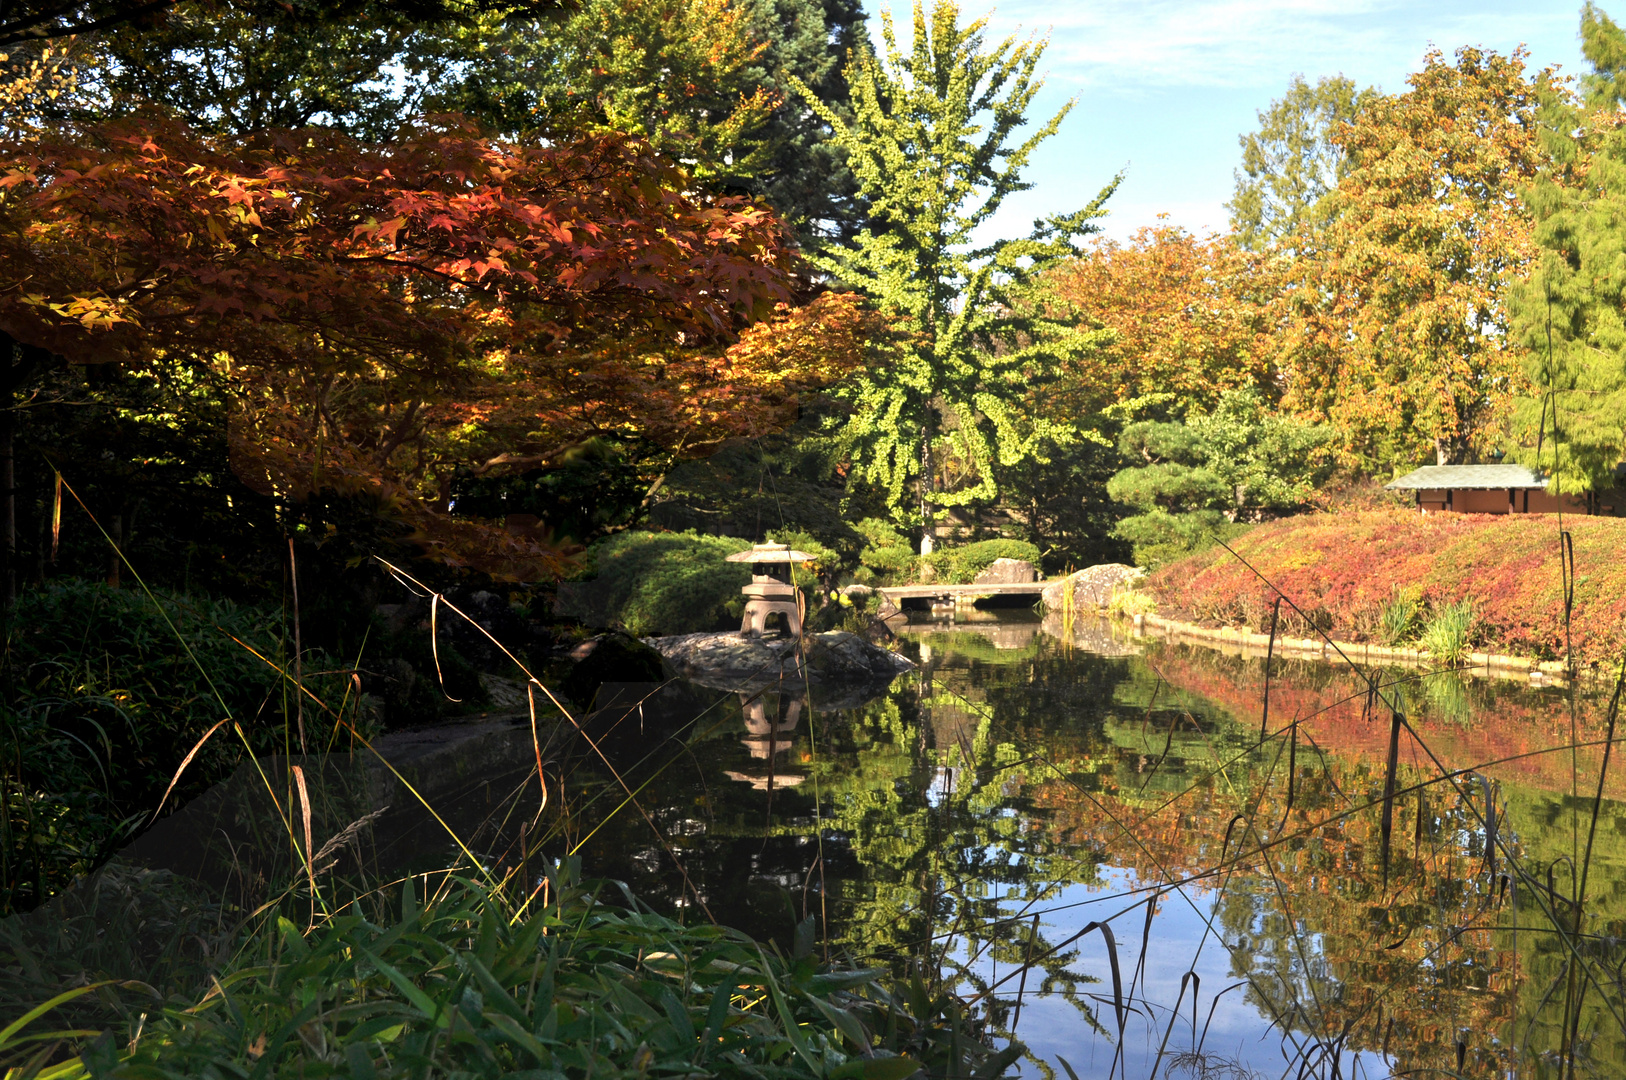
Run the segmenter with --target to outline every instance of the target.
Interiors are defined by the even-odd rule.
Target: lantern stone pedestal
[[[800,637],[802,632],[802,615],[798,590],[790,580],[790,568],[795,564],[812,562],[813,556],[789,549],[785,544],[756,544],[751,550],[728,556],[728,561],[752,563],[752,582],[741,589],[747,599],[741,623],[741,634],[759,636],[765,632],[768,618],[776,613],[782,616],[789,636]]]

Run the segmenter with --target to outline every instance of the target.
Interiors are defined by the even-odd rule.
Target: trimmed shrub
[[[1268,623],[1274,593],[1254,572],[1276,585],[1305,611],[1326,615],[1335,634],[1355,639],[1379,633],[1382,608],[1393,600],[1395,587],[1412,588],[1434,611],[1466,599],[1477,613],[1479,641],[1490,650],[1551,659],[1564,655],[1564,604],[1557,524],[1552,516],[1429,515],[1399,509],[1302,516],[1258,525],[1231,544],[1246,565],[1221,548],[1197,554],[1159,569],[1147,582],[1168,615],[1204,622],[1249,625],[1262,630]],[[1576,549],[1572,640],[1578,658],[1606,664],[1618,659],[1626,643],[1626,519],[1581,516],[1564,518]]]
[[[688,532],[663,533],[628,531],[607,538],[589,548],[589,562],[598,571],[592,580],[561,585],[558,612],[596,626],[620,626],[636,636],[685,633],[737,627],[744,606],[740,589],[751,580],[749,565],[726,562],[727,556],[751,548],[749,540]]]
[[[1037,569],[1040,559],[1040,552],[1036,545],[1026,541],[1002,539],[992,539],[954,547],[948,547],[935,551],[927,560],[937,573],[938,580],[948,583],[969,583],[983,570],[1001,557],[1031,562]]]
[[[891,583],[908,577],[916,568],[919,558],[908,540],[889,523],[875,518],[866,518],[857,523],[854,528],[865,540],[859,556],[859,570],[853,575],[864,583],[876,582]]]

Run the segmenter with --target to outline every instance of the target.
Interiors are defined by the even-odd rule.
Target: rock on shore
[[[1091,611],[1105,607],[1115,589],[1132,585],[1144,576],[1144,571],[1124,564],[1100,564],[1076,572],[1069,578],[1058,579],[1043,590],[1042,599],[1047,610],[1058,611],[1064,606],[1065,584],[1069,579],[1073,582],[1074,611]]]
[[[805,670],[797,639],[749,636],[736,632],[690,634],[646,639],[681,675],[706,685],[773,682],[835,684],[839,683],[870,684],[885,682],[915,667],[908,659],[872,644],[851,633],[838,631],[805,636]]]

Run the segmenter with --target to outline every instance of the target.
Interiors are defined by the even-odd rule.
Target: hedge
[[[737,626],[744,604],[740,589],[752,579],[749,565],[727,562],[727,556],[751,548],[750,540],[686,532],[658,533],[627,530],[592,545],[588,556],[597,576],[591,581],[562,584],[556,611],[595,626],[621,626],[634,635],[690,633]]]
[[[928,560],[937,573],[939,580],[951,583],[971,583],[977,574],[1002,557],[1030,562],[1037,568],[1040,560],[1040,550],[1033,544],[1026,541],[1003,539],[991,539],[960,546],[945,547],[934,551]]]
[[[1431,608],[1468,600],[1479,618],[1478,643],[1489,650],[1544,658],[1562,658],[1566,644],[1558,516],[1428,515],[1396,509],[1295,517],[1260,525],[1230,543],[1235,555],[1220,546],[1169,564],[1147,579],[1162,614],[1209,624],[1244,624],[1262,631],[1268,626],[1274,592],[1262,577],[1277,586],[1318,626],[1348,640],[1379,640],[1379,615],[1399,590],[1414,589]],[[1618,663],[1626,642],[1626,519],[1565,515],[1562,524],[1573,540],[1576,573],[1570,635],[1576,655],[1587,662]],[[1284,629],[1303,634],[1305,619],[1291,618]]]

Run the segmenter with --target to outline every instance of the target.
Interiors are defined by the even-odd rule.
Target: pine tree
[[[1037,419],[1022,407],[1033,390],[1055,377],[1063,360],[1095,346],[1096,335],[1076,330],[1063,302],[1040,303],[1043,272],[1077,254],[1076,242],[1091,233],[1116,180],[1080,211],[1038,221],[1029,237],[978,243],[978,232],[1010,195],[1028,188],[1020,176],[1035,147],[1057,130],[1071,103],[1019,142],[1014,141],[1042,81],[1033,77],[1045,42],[1008,40],[985,49],[982,19],[961,27],[953,0],[937,0],[930,14],[915,0],[912,51],[902,52],[892,20],[883,12],[884,57],[859,50],[846,71],[852,94],[850,123],[801,87],[811,107],[830,125],[869,206],[870,226],[814,262],[842,283],[860,290],[893,316],[900,333],[868,374],[845,391],[851,412],[833,436],[854,464],[852,478],[879,486],[899,520],[917,519],[923,527],[923,548],[929,551],[936,508],[991,500],[998,495],[994,467],[1043,457],[1046,445],[1078,437],[1065,422]],[[958,476],[952,485],[939,483],[943,458],[953,458]]]
[[[1527,374],[1537,392],[1517,401],[1513,419],[1520,438],[1512,456],[1550,472],[1552,492],[1578,494],[1613,486],[1615,468],[1626,456],[1626,203],[1626,130],[1619,126],[1619,109],[1626,96],[1626,32],[1589,2],[1582,13],[1583,52],[1595,71],[1583,79],[1584,103],[1550,81],[1541,84],[1538,118],[1541,140],[1550,160],[1523,196],[1534,218],[1539,254],[1527,280],[1514,288],[1511,300],[1514,334],[1528,351]]]

